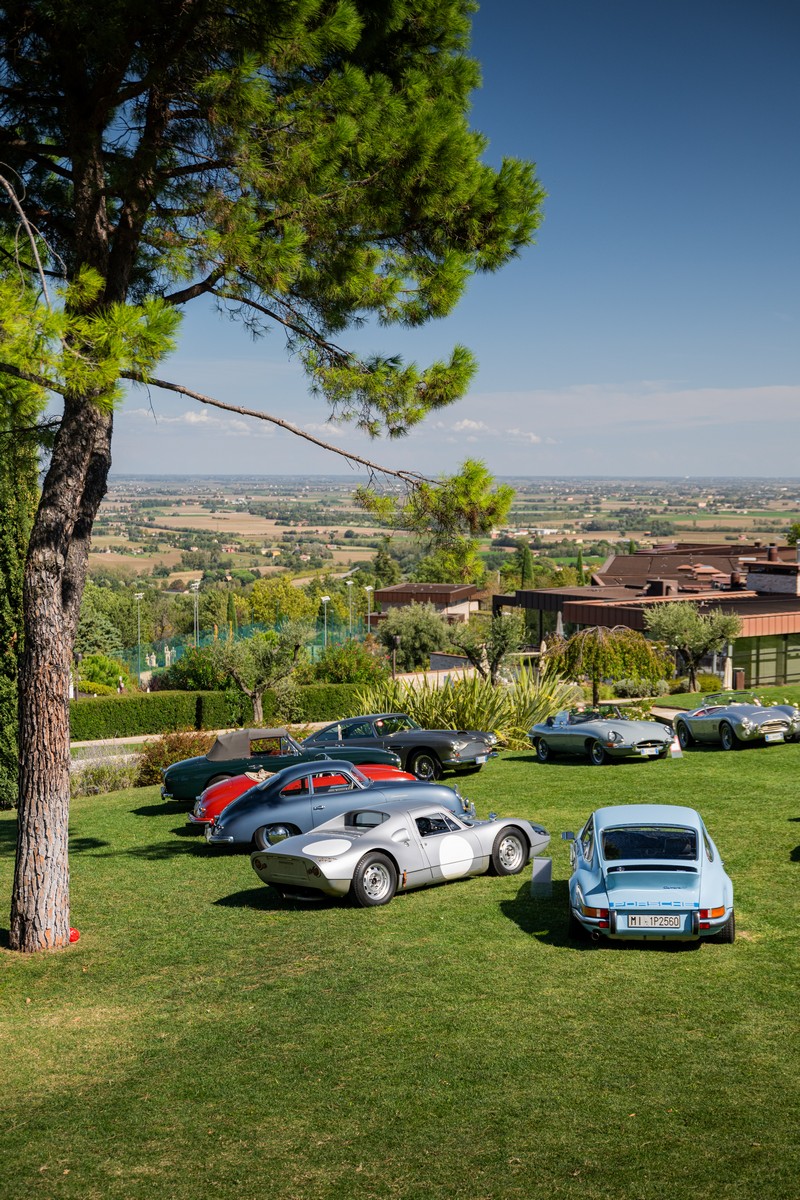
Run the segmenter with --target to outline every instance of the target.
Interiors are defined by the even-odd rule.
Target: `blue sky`
[[[473,101],[473,124],[489,137],[488,161],[510,155],[534,160],[548,197],[536,244],[496,275],[475,278],[454,315],[416,332],[363,330],[349,344],[425,362],[448,353],[455,341],[470,345],[481,365],[468,396],[397,443],[371,442],[346,427],[330,427],[322,401],[309,395],[300,367],[285,357],[279,333],[254,345],[243,331],[205,311],[187,312],[179,351],[158,373],[228,402],[271,411],[372,460],[434,474],[455,469],[467,457],[481,457],[496,475],[800,475],[796,444],[800,425],[800,137],[800,5],[794,0],[486,0],[474,21],[473,52],[482,65],[484,85]],[[279,431],[207,410],[163,392],[131,394],[115,423],[114,473],[345,473],[345,463]]]

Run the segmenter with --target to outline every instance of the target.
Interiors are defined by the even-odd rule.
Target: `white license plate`
[[[642,747],[639,752],[643,756],[656,756],[658,753],[658,747]]]
[[[679,929],[682,925],[682,918],[676,914],[652,914],[646,915],[629,915],[627,919],[628,921],[628,928],[652,928]]]
[[[475,760],[476,764],[483,764],[487,761],[488,755],[478,755]]]
[[[784,739],[784,735],[780,732],[775,732],[773,733],[767,733],[765,736],[765,742],[782,742]]]

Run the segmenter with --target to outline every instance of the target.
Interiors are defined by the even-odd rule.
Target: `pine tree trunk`
[[[70,925],[68,847],[70,782],[69,687],[72,652],[86,576],[91,527],[105,491],[110,462],[111,414],[96,403],[96,397],[71,397],[65,401],[64,415],[32,530],[25,570],[24,593],[26,641],[20,674],[19,713],[20,737],[20,786],[17,851],[10,929],[11,949],[28,952],[68,945]]]

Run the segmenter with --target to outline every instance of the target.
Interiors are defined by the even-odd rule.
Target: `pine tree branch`
[[[386,467],[320,439],[288,421],[263,411],[232,405],[174,383],[153,377],[145,377],[138,373],[123,371],[121,377],[137,383],[156,387],[171,391],[215,408],[243,416],[250,417],[273,424],[325,450],[344,458],[351,463],[365,467],[373,475],[391,476],[398,479],[407,485],[415,487],[422,483],[434,482],[418,472],[393,469]]]

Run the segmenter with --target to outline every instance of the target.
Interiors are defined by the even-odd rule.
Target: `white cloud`
[[[323,438],[343,438],[347,436],[348,430],[326,423],[305,423],[301,428],[308,432],[319,436]]]

